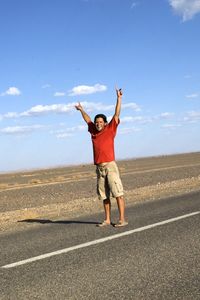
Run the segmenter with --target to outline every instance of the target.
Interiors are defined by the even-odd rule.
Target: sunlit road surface
[[[192,193],[181,197],[146,203],[135,206],[127,210],[128,226],[120,229],[111,226],[104,228],[97,228],[95,224],[102,220],[103,215],[94,215],[84,219],[64,220],[38,220],[38,226],[30,222],[29,229],[23,232],[1,235],[0,240],[1,257],[0,262],[0,299],[200,299],[200,211],[200,193]],[[113,221],[117,221],[117,214],[113,211]]]

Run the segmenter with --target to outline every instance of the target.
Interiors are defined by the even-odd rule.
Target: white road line
[[[120,233],[110,236],[103,238],[102,238],[88,242],[74,246],[56,251],[37,256],[27,259],[13,263],[2,266],[1,268],[7,269],[30,263],[36,261],[58,255],[79,249],[87,247],[105,242],[111,240],[130,235],[134,233],[144,231],[155,227],[160,226],[177,221],[183,219],[200,214],[200,210],[192,213],[169,219],[157,223],[151,224],[146,226],[131,230]]]

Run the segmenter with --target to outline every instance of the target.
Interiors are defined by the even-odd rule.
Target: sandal
[[[118,228],[119,227],[123,227],[128,225],[128,222],[126,221],[119,221],[119,223],[115,224],[114,227]]]
[[[101,223],[97,224],[97,227],[103,227],[110,226],[112,224],[110,223],[106,223],[108,222],[104,221]]]

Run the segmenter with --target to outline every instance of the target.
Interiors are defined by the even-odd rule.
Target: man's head
[[[94,119],[94,123],[96,127],[97,130],[100,131],[103,129],[104,129],[104,128],[107,123],[107,117],[103,114],[99,114],[97,115],[96,115]]]

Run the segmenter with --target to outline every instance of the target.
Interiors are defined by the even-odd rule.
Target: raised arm
[[[121,109],[122,94],[122,90],[120,89],[118,89],[116,88],[117,99],[116,104],[115,110],[114,117],[117,123],[119,122],[119,117]]]
[[[81,104],[80,105],[80,101],[76,106],[75,104],[75,108],[80,111],[84,120],[87,124],[91,122],[91,119],[88,115],[84,110]]]

